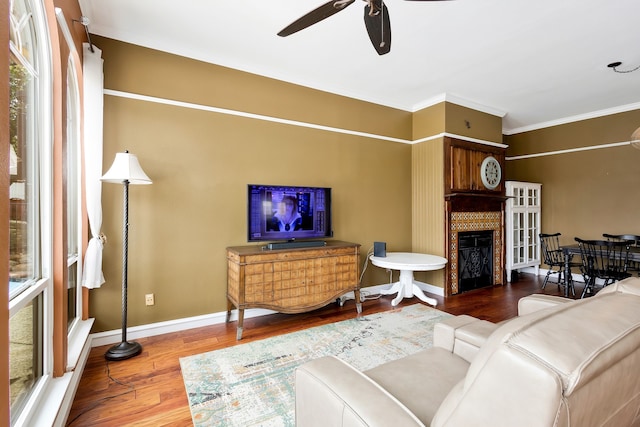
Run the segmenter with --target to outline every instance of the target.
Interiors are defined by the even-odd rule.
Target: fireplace
[[[504,213],[506,199],[504,182],[500,181],[496,187],[486,185],[482,165],[492,156],[503,168],[506,145],[495,143],[479,143],[461,139],[444,137],[444,177],[445,221],[445,255],[448,260],[444,286],[445,296],[457,294],[471,288],[487,285],[495,286],[504,284]],[[460,238],[466,239],[465,233],[485,232],[491,236],[491,246],[476,250],[469,249],[459,253]],[[480,267],[481,272],[480,278],[472,277],[471,270]],[[431,177],[425,170],[425,180]],[[475,264],[484,260],[486,264]],[[459,274],[464,276],[461,282]]]
[[[465,211],[453,211],[449,213],[447,226],[448,230],[447,255],[448,260],[447,273],[446,295],[453,295],[469,290],[484,286],[502,285],[504,264],[503,257],[503,212],[499,210],[473,212]],[[459,243],[464,248],[471,239],[479,239],[482,253],[467,248],[460,254]],[[482,264],[475,264],[485,261],[489,262],[482,265],[481,272],[478,277],[470,272]],[[486,276],[490,268],[489,278]],[[489,246],[487,236],[491,241]],[[460,277],[463,272],[464,277]]]
[[[484,230],[482,231],[463,232],[458,234],[458,291],[463,292],[493,285],[493,230]]]

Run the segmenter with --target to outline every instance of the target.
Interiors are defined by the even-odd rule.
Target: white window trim
[[[83,226],[84,222],[82,219],[82,178],[79,172],[82,170],[81,147],[81,130],[80,126],[81,116],[81,105],[79,91],[79,77],[76,72],[74,57],[73,53],[76,52],[75,46],[62,11],[60,8],[56,8],[56,16],[70,50],[67,66],[68,85],[67,89],[68,101],[68,105],[73,105],[75,108],[76,117],[74,121],[75,127],[74,131],[76,148],[75,170],[79,175],[75,177],[76,185],[76,199],[77,201],[75,214],[77,219],[76,224],[76,231],[78,252],[76,256],[69,257],[67,261],[67,268],[76,262],[76,271],[75,308],[76,317],[72,324],[68,329],[68,346],[74,345],[71,341],[80,335],[75,330],[82,317],[82,285],[83,265],[82,246]],[[68,366],[75,366],[76,360],[68,359]],[[71,112],[67,110],[67,115]],[[69,128],[66,133],[69,134]],[[84,345],[84,341],[80,344]]]
[[[33,17],[39,49],[33,54],[38,56],[37,88],[38,94],[36,107],[38,124],[35,130],[37,141],[34,154],[38,171],[38,178],[34,185],[38,185],[36,207],[40,213],[40,219],[38,232],[40,249],[39,254],[41,279],[10,302],[10,316],[14,315],[21,308],[25,307],[42,293],[42,316],[43,320],[42,337],[42,376],[34,386],[13,426],[29,426],[31,417],[36,414],[48,397],[46,391],[52,379],[53,363],[53,294],[52,290],[53,256],[53,221],[52,217],[53,207],[52,169],[53,149],[53,94],[52,49],[44,6],[40,0],[30,0],[33,12]]]
[[[44,278],[37,281],[34,285],[30,286],[24,290],[21,294],[17,296],[9,302],[9,317],[12,317],[34,300],[43,292],[50,287],[51,283],[50,278]]]
[[[82,350],[85,346],[89,337],[90,330],[93,323],[93,319],[82,321],[82,280],[83,268],[82,245],[83,226],[82,213],[82,189],[80,172],[82,168],[81,131],[80,125],[81,115],[81,103],[79,91],[79,77],[76,72],[76,66],[73,53],[77,52],[74,41],[68,28],[64,14],[61,8],[55,7],[57,20],[70,51],[67,66],[68,98],[74,97],[72,101],[68,101],[68,105],[74,105],[77,115],[74,123],[76,127],[74,131],[77,145],[75,162],[77,174],[76,198],[78,202],[76,206],[77,243],[78,255],[67,258],[67,269],[74,263],[76,264],[76,317],[68,331],[67,337],[68,342],[66,371],[74,370],[80,358]]]

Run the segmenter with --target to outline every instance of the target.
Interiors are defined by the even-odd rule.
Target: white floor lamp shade
[[[141,353],[142,349],[141,345],[134,341],[127,341],[127,301],[128,285],[127,281],[128,271],[128,188],[129,184],[152,184],[151,179],[145,174],[140,165],[136,156],[126,151],[123,153],[117,153],[114,161],[110,169],[105,173],[101,179],[104,182],[122,184],[124,189],[123,206],[123,261],[122,284],[122,338],[120,343],[113,346],[105,353],[105,359],[114,361],[128,359]]]
[[[101,181],[105,182],[122,184],[126,181],[133,185],[146,184],[152,184],[152,180],[145,174],[140,165],[136,155],[132,154],[127,151],[123,153],[117,153],[114,162],[108,171],[102,176]]]

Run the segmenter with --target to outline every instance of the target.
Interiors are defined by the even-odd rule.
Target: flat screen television
[[[331,188],[249,184],[248,189],[248,241],[294,241],[300,239],[313,239],[329,237],[333,235],[331,224]]]

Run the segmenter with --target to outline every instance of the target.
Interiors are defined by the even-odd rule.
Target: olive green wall
[[[416,141],[445,133],[491,142],[502,143],[502,118],[494,115],[449,102],[442,102],[413,113],[412,138]]]
[[[336,239],[361,243],[361,264],[374,241],[386,241],[389,250],[411,251],[411,145],[380,138],[410,139],[412,114],[309,89],[102,38],[95,38],[105,60],[104,171],[110,166],[116,152],[127,150],[137,155],[146,173],[153,179],[153,186],[130,186],[129,235],[129,326],[139,325],[226,311],[226,246],[247,244],[246,217],[247,183],[329,186],[333,190],[333,227]],[[96,319],[95,331],[120,328],[122,245],[122,186],[105,184],[103,188],[103,232],[109,237],[104,253],[104,287],[91,291],[90,312]],[[365,133],[357,135],[199,109],[198,104]],[[124,97],[113,90],[197,104],[176,106]],[[364,286],[388,282],[385,270],[369,266],[363,280]],[[155,293],[155,306],[146,307],[143,300],[146,293]]]
[[[445,126],[448,133],[491,142],[502,143],[502,118],[498,116],[475,110],[466,107],[451,103],[446,103],[446,119]]]
[[[631,133],[640,126],[640,110],[627,112],[547,128],[506,137],[505,142],[509,145],[507,157],[541,154],[541,157],[506,161],[505,172],[507,179],[542,183],[542,231],[547,233],[560,232],[564,244],[574,243],[574,236],[589,239],[601,238],[602,233],[627,234],[640,234],[640,152],[629,145],[613,146],[598,149],[582,150],[586,148],[620,142],[629,141]],[[565,154],[557,151],[568,150]]]
[[[412,133],[413,140],[418,140],[422,138],[440,134],[446,131],[446,103],[443,102],[423,109],[418,111],[413,114]]]
[[[255,183],[329,186],[333,188],[335,238],[361,243],[361,265],[373,241],[386,241],[389,251],[414,251],[415,241],[436,249],[440,238],[444,244],[444,225],[432,215],[417,220],[411,212],[438,212],[438,205],[414,206],[418,199],[426,200],[420,186],[436,195],[440,184],[432,177],[439,169],[424,163],[435,162],[442,168],[440,153],[407,143],[446,132],[494,142],[501,142],[501,118],[445,102],[414,113],[389,108],[95,36],[94,43],[102,49],[105,62],[105,136],[103,172],[110,166],[116,152],[127,150],[138,155],[145,172],[155,181],[152,186],[130,186],[129,285],[129,326],[133,326],[226,311],[226,246],[246,244],[246,184]],[[543,231],[561,231],[568,240],[575,236],[596,237],[603,232],[640,233],[638,223],[640,174],[636,172],[640,152],[628,146],[506,161],[505,179],[543,182]],[[506,137],[508,157],[629,140],[631,132],[640,125],[640,110]],[[90,315],[96,318],[95,332],[120,328],[122,225],[122,187],[108,184],[103,186],[103,231],[109,238],[104,254],[104,272],[107,283],[90,294]],[[389,278],[383,269],[368,267],[362,286],[386,283]],[[440,286],[444,282],[437,271],[421,279]],[[156,306],[144,306],[145,293],[155,293]],[[412,229],[424,231],[424,236],[412,236]],[[443,143],[441,138],[419,144]],[[138,94],[158,99],[135,99]]]

